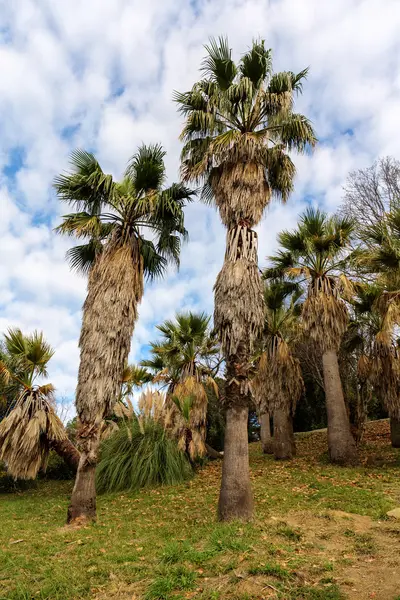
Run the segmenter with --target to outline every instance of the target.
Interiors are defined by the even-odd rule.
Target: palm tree
[[[272,412],[274,416],[274,436],[273,451],[276,459],[291,459],[295,451],[293,429],[293,417],[297,402],[303,392],[304,387],[299,360],[293,356],[292,348],[299,331],[299,317],[301,308],[298,302],[302,294],[295,284],[276,282],[265,286],[264,295],[266,310],[264,331],[262,341],[262,352],[258,360],[257,371],[252,381],[252,389],[255,400],[261,414]]]
[[[400,316],[399,312],[400,304],[400,162],[392,157],[384,157],[375,162],[371,167],[350,173],[347,183],[345,197],[342,211],[346,214],[351,214],[356,221],[358,237],[362,243],[356,254],[358,265],[361,269],[361,274],[368,279],[377,280],[378,285],[383,289],[381,295],[377,301],[381,314],[385,316],[383,324],[389,337],[395,323],[399,324]],[[392,416],[391,420],[392,442],[396,445],[400,445],[400,420]]]
[[[226,39],[220,38],[206,46],[207,55],[202,64],[203,77],[187,92],[175,94],[175,99],[186,122],[181,135],[184,145],[182,152],[182,173],[184,181],[196,181],[202,185],[201,197],[204,201],[215,203],[227,232],[225,260],[215,285],[214,325],[219,334],[226,363],[226,424],[224,458],[219,508],[219,516],[223,521],[235,518],[249,519],[254,512],[249,473],[247,427],[249,399],[249,371],[255,344],[262,331],[264,320],[263,292],[257,262],[257,235],[253,228],[258,224],[272,196],[285,202],[293,188],[295,168],[288,151],[305,152],[308,147],[315,145],[316,139],[310,122],[302,115],[293,112],[294,96],[301,92],[307,69],[297,74],[290,72],[272,74],[272,52],[264,47],[264,41],[255,41],[237,64],[232,59],[232,54]]]
[[[165,425],[177,439],[180,449],[187,452],[192,461],[205,455],[207,449],[206,438],[207,406],[207,386],[211,386],[218,395],[218,387],[214,380],[221,363],[219,346],[215,333],[209,330],[210,317],[203,313],[197,314],[189,312],[177,314],[174,321],[168,320],[156,327],[162,333],[162,340],[151,344],[151,358],[141,362],[142,366],[150,369],[154,376],[153,381],[164,384],[167,388],[165,408]]]
[[[54,352],[41,333],[35,332],[29,335],[24,335],[19,328],[10,329],[4,337],[4,346],[0,362],[0,377],[5,394],[10,399],[8,411],[0,424],[0,460],[4,460],[12,477],[24,479],[35,478],[40,467],[45,468],[50,449],[54,449],[73,466],[77,466],[79,454],[68,438],[63,425],[55,412],[54,386],[50,383],[39,383],[38,380],[48,375],[47,366]]]
[[[362,353],[359,362],[359,376],[365,388],[371,383],[379,400],[388,412],[391,420],[392,445],[400,448],[400,439],[396,424],[400,422],[400,355],[395,327],[388,327],[388,320],[387,311],[383,309],[380,301],[384,292],[379,284],[357,284],[357,295],[353,302],[355,317],[353,324],[354,336],[354,345],[358,345]]]
[[[342,464],[354,462],[357,456],[355,442],[352,437],[340,378],[338,360],[338,349],[348,324],[348,314],[346,305],[342,298],[343,293],[349,293],[350,283],[341,271],[354,228],[353,223],[346,217],[328,217],[326,213],[310,207],[301,217],[297,229],[291,232],[285,231],[279,234],[278,239],[282,248],[275,257],[270,257],[271,265],[263,274],[267,278],[286,277],[295,281],[305,279],[308,283],[307,298],[303,304],[302,317],[304,332],[316,342],[322,355],[328,425],[328,446],[331,461]]]
[[[80,150],[73,152],[71,159],[72,171],[58,176],[54,184],[59,198],[72,206],[77,211],[65,216],[57,231],[84,239],[85,243],[71,248],[67,254],[72,267],[88,274],[88,292],[83,308],[83,321],[80,339],[80,363],[76,396],[76,406],[80,424],[78,439],[81,447],[81,457],[68,514],[68,521],[94,519],[96,515],[95,473],[102,420],[110,414],[120,393],[123,371],[127,362],[138,305],[142,297],[145,276],[152,278],[163,274],[169,262],[179,263],[180,237],[186,235],[183,223],[183,206],[193,193],[181,184],[173,184],[164,190],[165,174],[164,160],[165,153],[159,145],[140,147],[129,163],[122,183],[115,182],[111,176],[104,173],[93,154]],[[144,237],[144,231],[148,231],[151,239]]]
[[[375,291],[377,293],[373,312],[378,313],[381,324],[377,342],[381,345],[380,352],[382,359],[386,356],[388,369],[393,360],[392,355],[394,351],[393,340],[395,326],[400,324],[400,212],[399,199],[390,203],[388,212],[383,211],[375,216],[375,220],[366,224],[358,223],[358,233],[362,244],[354,253],[355,262],[361,269],[363,275],[376,281]],[[396,447],[400,444],[400,401],[397,395],[397,408],[391,400],[389,402],[390,408],[389,412],[391,421],[392,444]],[[377,381],[381,378],[378,372]],[[389,372],[386,377],[390,379]],[[382,363],[381,369],[385,368]],[[396,395],[394,391],[393,400]],[[389,396],[393,395],[388,391]]]

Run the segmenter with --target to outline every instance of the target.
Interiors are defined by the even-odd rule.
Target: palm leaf
[[[227,38],[219,37],[218,41],[214,38],[210,38],[209,44],[205,46],[208,55],[203,60],[201,69],[207,77],[216,82],[221,90],[227,90],[231,84],[232,84],[237,72],[236,66],[231,57],[232,52],[229,47]]]
[[[242,76],[250,79],[254,86],[257,87],[266,79],[267,75],[271,73],[272,65],[272,52],[270,49],[266,49],[264,40],[263,40],[253,42],[252,46],[249,51],[242,56],[239,67]]]
[[[150,145],[142,145],[132,157],[129,162],[124,175],[131,180],[138,196],[145,194],[152,190],[159,190],[165,181],[165,171],[164,158],[166,153],[160,144],[154,144]]]

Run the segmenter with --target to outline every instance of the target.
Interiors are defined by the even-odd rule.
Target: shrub
[[[176,484],[190,478],[193,473],[192,468],[185,454],[179,450],[175,441],[169,437],[162,426],[151,418],[140,420],[135,416],[121,425],[119,430],[114,433],[102,443],[99,464],[97,470],[97,485],[100,492],[112,492],[126,490],[133,490],[149,486]]]
[[[0,462],[0,493],[11,493],[18,492],[37,487],[37,482],[34,480],[28,480],[16,479],[8,473],[4,464]]]
[[[47,466],[44,472],[40,473],[40,477],[43,478],[53,480],[70,480],[75,478],[76,471],[64,461],[65,460],[54,451],[50,451]]]

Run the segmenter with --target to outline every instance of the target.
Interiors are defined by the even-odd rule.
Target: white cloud
[[[179,133],[181,120],[172,101],[172,90],[185,90],[195,81],[204,51],[202,47],[210,35],[228,34],[236,57],[247,48],[253,38],[261,35],[275,50],[275,68],[299,70],[310,64],[309,78],[298,108],[313,119],[321,144],[312,156],[295,157],[298,173],[295,194],[286,207],[272,204],[259,228],[260,262],[273,251],[278,230],[295,225],[296,217],[310,198],[332,211],[340,202],[343,183],[349,170],[369,165],[377,156],[388,153],[400,156],[400,74],[400,3],[396,0],[228,0],[160,1],[118,0],[57,0],[0,0],[0,166],[9,166],[0,176],[0,331],[13,324],[27,330],[42,329],[56,349],[51,376],[61,395],[72,395],[76,379],[81,306],[85,293],[85,280],[70,272],[63,258],[69,242],[58,237],[51,231],[65,207],[58,206],[50,187],[54,175],[66,168],[69,149],[79,146],[95,150],[105,170],[119,176],[139,143],[160,141],[168,151],[167,166],[170,179],[177,179],[180,153]],[[183,248],[181,274],[171,271],[167,280],[147,286],[136,326],[132,350],[133,359],[140,359],[141,349],[155,334],[154,324],[184,307],[212,311],[212,286],[223,259],[225,233],[214,210],[196,203],[187,210],[187,225],[192,241]],[[22,164],[15,175],[11,169],[15,149],[21,150]]]

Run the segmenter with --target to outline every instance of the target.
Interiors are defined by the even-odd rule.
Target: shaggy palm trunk
[[[236,519],[251,520],[253,513],[253,502],[249,472],[248,435],[248,406],[237,404],[227,408],[223,464],[222,471],[222,479],[218,510],[219,518],[224,521]],[[237,387],[234,383],[230,385]]]
[[[260,419],[260,433],[262,450],[264,454],[273,454],[273,439],[271,433],[270,414],[267,412],[261,414]]]
[[[95,472],[100,441],[100,429],[104,418],[111,414],[120,391],[123,372],[129,353],[134,324],[137,317],[137,305],[143,294],[143,278],[142,261],[137,252],[127,246],[115,250],[111,247],[105,250],[92,269],[89,277],[88,294],[83,309],[83,320],[80,341],[80,362],[76,400],[76,407],[80,423],[78,435],[78,447],[82,449],[74,487],[68,512],[68,522],[91,520],[96,519],[96,503]]]
[[[287,410],[279,409],[274,412],[274,442],[273,446],[274,452],[274,456],[276,460],[291,460],[296,453],[295,441],[293,430],[293,419]]]
[[[322,357],[327,412],[328,432],[328,447],[330,459],[333,463],[342,464],[353,464],[357,462],[357,453],[355,441],[351,434],[349,420],[344,400],[339,370],[338,359],[336,351],[332,350],[327,350]]]
[[[391,441],[392,447],[396,448],[400,448],[400,420],[392,417],[390,419],[390,425]]]
[[[224,263],[215,285],[215,298],[214,325],[219,332],[226,363],[226,376],[227,384],[225,390],[226,422],[222,478],[219,502],[219,516],[221,520],[230,520],[234,519],[249,520],[253,513],[253,502],[250,481],[248,447],[248,410],[250,397],[249,378],[249,367],[254,344],[261,332],[264,321],[264,303],[260,276],[257,261],[257,234],[244,223],[230,229],[227,234],[227,243]]]
[[[80,453],[68,438],[61,440],[54,440],[50,441],[50,446],[65,462],[69,466],[75,470],[77,470],[80,458]]]

